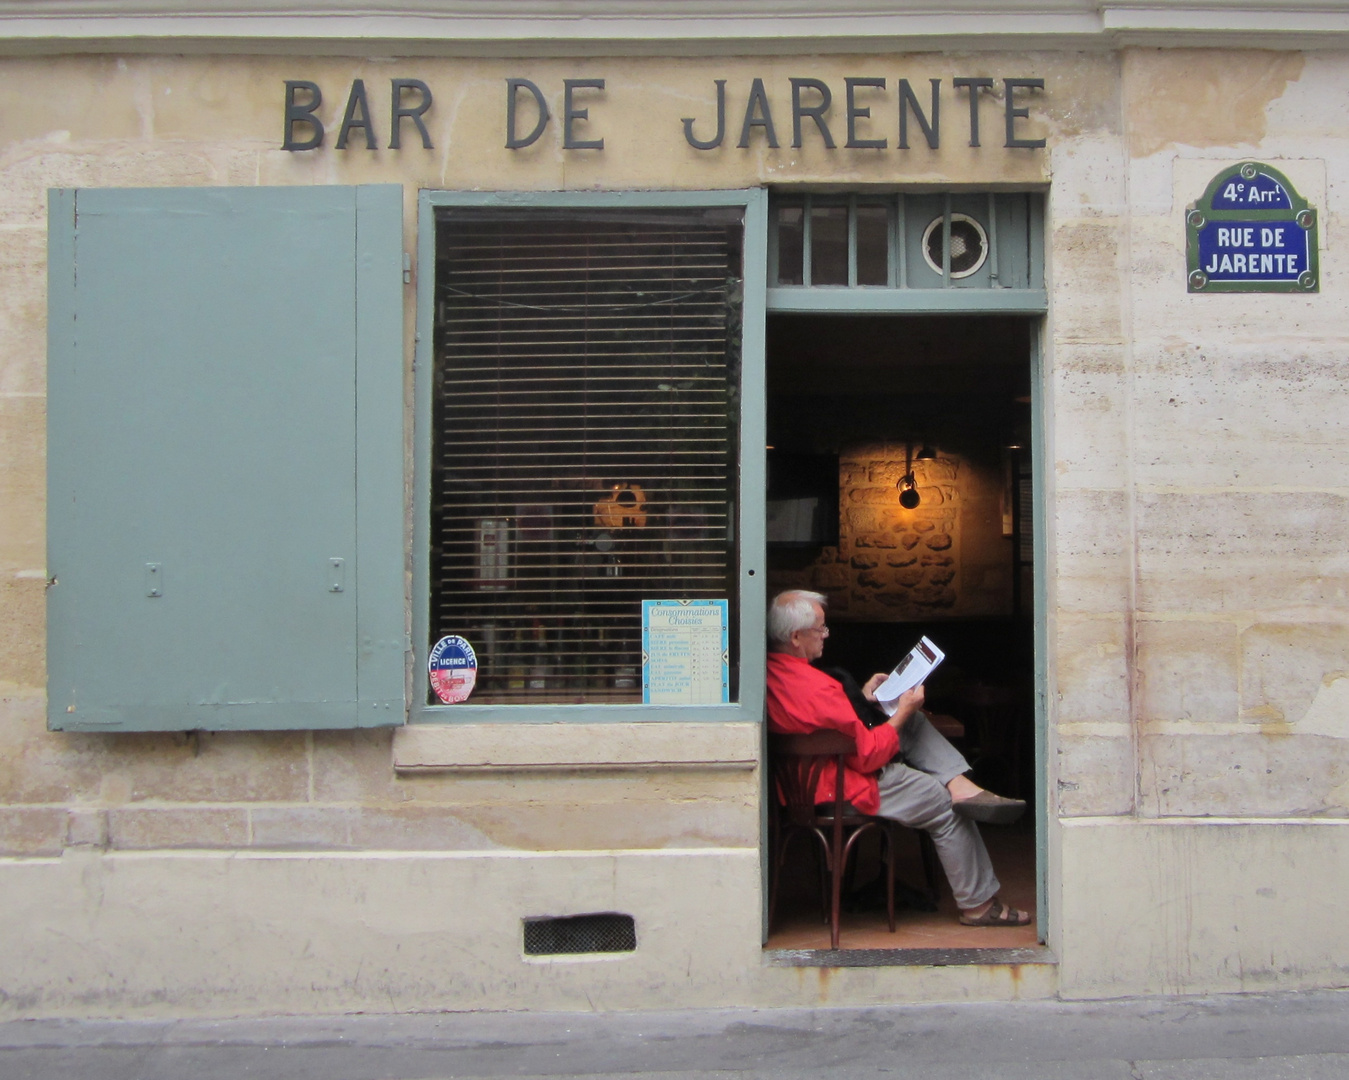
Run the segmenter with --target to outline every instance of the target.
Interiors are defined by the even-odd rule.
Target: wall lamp
[[[906,443],[906,471],[897,484],[899,492],[899,504],[908,511],[917,508],[921,502],[921,498],[917,490],[913,469],[912,443]],[[926,446],[922,449],[931,449]]]

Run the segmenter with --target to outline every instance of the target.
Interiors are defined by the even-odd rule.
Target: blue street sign
[[[1238,168],[1238,176],[1227,178],[1213,198],[1211,206],[1212,210],[1292,209],[1292,203],[1286,187],[1267,172],[1257,172],[1251,179],[1244,179]]]
[[[1297,281],[1311,266],[1309,251],[1310,233],[1291,220],[1280,222],[1227,220],[1207,222],[1198,232],[1199,267],[1210,281]]]
[[[1202,198],[1186,211],[1188,292],[1319,292],[1319,247],[1317,214],[1279,171],[1259,162],[1244,162],[1221,172],[1210,182]]]

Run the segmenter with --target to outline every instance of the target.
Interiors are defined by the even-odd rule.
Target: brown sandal
[[[982,927],[991,926],[1021,926],[1028,925],[1030,921],[1030,913],[1003,904],[995,898],[988,909],[977,917],[970,917],[962,911],[959,920],[962,925]]]

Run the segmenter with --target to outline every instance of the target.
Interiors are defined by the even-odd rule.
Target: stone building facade
[[[342,1010],[622,1008],[1184,994],[1346,985],[1349,935],[1331,916],[1349,885],[1349,632],[1346,489],[1343,164],[1349,167],[1349,4],[1112,4],[954,5],[940,18],[908,4],[711,3],[654,17],[636,2],[472,6],[229,3],[171,16],[149,1],[7,4],[0,14],[0,276],[0,909],[0,1012],[9,1017],[202,1014]],[[403,309],[407,537],[412,548],[420,191],[978,190],[1043,193],[1046,311],[1040,324],[1041,726],[1045,964],[807,968],[766,964],[762,950],[762,728],[755,718],[609,721],[599,714],[336,730],[50,731],[45,594],[52,585],[47,550],[49,189],[283,187],[400,184],[409,278]],[[976,508],[957,457],[922,463],[928,499],[902,530],[869,521],[868,501],[895,486],[894,445],[862,445],[843,462],[841,539],[796,575],[856,613],[977,611],[992,568],[967,541],[969,513],[997,514],[1001,477],[985,468]],[[1274,165],[1320,213],[1318,292],[1202,296],[1186,290],[1185,214],[1216,174],[1246,160]],[[888,150],[788,140],[794,77],[832,86],[837,133],[846,79],[864,75],[944,87],[941,143],[896,150],[897,101],[877,98],[871,120]],[[521,918],[614,910],[635,916],[639,948],[594,962],[521,955]],[[526,77],[548,100],[556,123],[528,148],[503,144],[503,86]],[[286,81],[321,86],[328,141],[310,151],[282,148]],[[388,87],[412,78],[435,90],[428,149],[405,122],[401,149],[388,148]],[[602,152],[563,145],[564,81],[604,79],[578,132],[605,140]],[[780,146],[733,144],[756,78],[779,119]],[[357,79],[368,89],[379,147],[332,145]],[[696,150],[680,124],[714,125],[717,80],[726,80],[730,136],[719,149]],[[953,78],[992,76],[978,147]],[[1004,77],[1044,80],[1008,106]],[[748,648],[742,681],[761,677]]]

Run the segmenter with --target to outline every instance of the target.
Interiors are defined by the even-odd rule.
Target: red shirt
[[[879,810],[878,782],[875,774],[895,756],[899,749],[899,733],[888,723],[869,730],[858,718],[840,684],[801,658],[778,652],[769,652],[767,663],[767,705],[770,731],[784,734],[803,734],[823,728],[835,729],[853,738],[858,748],[857,754],[845,760],[844,790],[846,799],[864,813],[875,815]],[[834,798],[834,771],[828,769],[820,780],[816,795],[817,802],[832,803]]]

